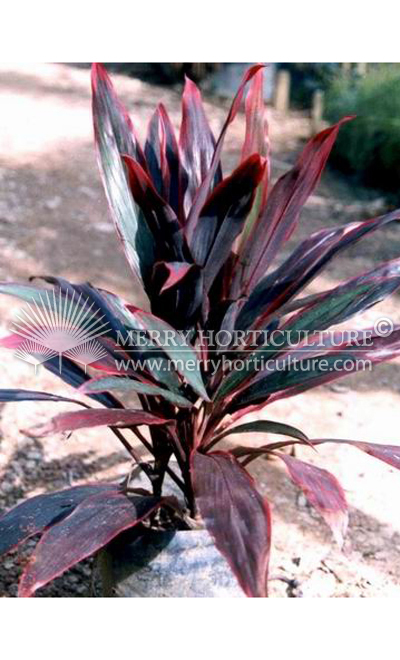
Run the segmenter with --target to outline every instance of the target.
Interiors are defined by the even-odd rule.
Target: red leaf
[[[314,439],[310,441],[313,445],[317,445],[326,443],[347,444],[353,446],[378,459],[400,470],[400,446],[373,443],[369,443],[361,441],[355,441],[339,439]]]
[[[127,154],[133,158],[146,168],[146,160],[138,140],[131,120],[128,112],[117,96],[110,78],[105,68],[102,64],[96,63],[92,65],[92,73],[91,80],[94,106],[102,107],[104,112],[109,115],[116,140],[118,148],[120,154]]]
[[[197,191],[199,187],[209,172],[215,148],[215,140],[206,117],[203,106],[200,91],[193,81],[186,77],[184,91],[182,97],[182,120],[179,141],[183,166],[187,175],[186,188],[184,195],[184,205],[185,213],[189,211]],[[216,169],[214,184],[218,184],[222,177],[219,163]]]
[[[54,417],[50,420],[33,428],[28,434],[34,437],[44,437],[52,433],[57,433],[101,426],[109,426],[121,428],[142,425],[157,425],[166,423],[171,421],[141,410],[125,409],[91,409],[87,410],[62,413]]]
[[[245,105],[246,113],[246,129],[245,138],[242,150],[242,161],[253,154],[257,152],[260,156],[267,157],[269,152],[268,131],[264,101],[264,76],[263,69],[259,69],[250,83]]]
[[[344,492],[335,476],[326,470],[304,462],[288,455],[276,452],[274,455],[279,457],[285,464],[289,472],[291,478],[301,489],[309,501],[320,513],[332,530],[335,539],[341,548],[348,524],[348,514],[347,505]]]
[[[184,279],[187,274],[194,266],[194,264],[183,262],[167,262],[163,261],[155,264],[155,268],[158,273],[161,269],[165,269],[167,273],[167,277],[164,282],[160,290],[160,294],[172,287],[174,287],[180,282]]]
[[[353,445],[370,455],[400,470],[400,446],[390,445],[383,445],[374,443],[358,442],[354,442]]]
[[[267,164],[263,178],[260,205],[262,209],[265,203],[270,172],[269,153],[268,125],[266,118],[266,109],[264,103],[264,74],[262,68],[256,74],[250,83],[245,105],[246,119],[246,129],[245,138],[242,151],[242,160],[244,160],[252,154],[257,153],[261,156],[267,159]]]
[[[19,597],[30,597],[39,587],[43,586],[77,563],[90,556],[109,543],[112,539],[123,531],[134,526],[149,515],[162,503],[160,499],[152,497],[136,497],[128,498],[125,494],[105,492],[95,495],[84,500],[68,517],[45,532],[37,546],[35,553],[25,570],[20,581],[19,592]]]
[[[230,124],[235,118],[239,110],[246,84],[250,81],[253,77],[264,65],[258,64],[249,68],[244,75],[238,90],[236,94],[216,145],[210,167],[206,176],[200,186],[198,190],[187,220],[185,231],[189,241],[196,226],[198,221],[200,212],[206,201],[210,191],[212,183],[218,169],[224,140],[226,132]]]
[[[0,347],[9,349],[14,350],[18,349],[26,340],[26,338],[17,334],[13,333],[11,334],[0,338]]]
[[[256,597],[265,597],[267,593],[267,579],[271,534],[270,512],[269,507],[255,488],[253,480],[232,455],[226,452],[216,452],[205,454],[194,452],[192,456],[192,467],[193,485],[197,503],[207,529],[214,539],[217,548],[226,558],[246,595]]]
[[[280,178],[274,186],[270,194],[265,208],[254,227],[242,251],[240,258],[244,265],[244,278],[246,291],[263,277],[282,244],[293,232],[303,205],[316,186],[324,168],[340,127],[342,123],[349,121],[352,117],[345,117],[340,122],[316,135],[306,146],[292,170]]]

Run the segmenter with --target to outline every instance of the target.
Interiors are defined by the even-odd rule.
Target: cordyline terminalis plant
[[[0,552],[5,552],[32,535],[42,534],[36,549],[22,576],[19,594],[25,597],[84,558],[94,554],[124,530],[136,526],[188,525],[193,518],[202,519],[247,596],[266,596],[271,530],[269,504],[259,493],[245,467],[261,455],[283,461],[289,475],[324,518],[340,543],[347,527],[347,505],[342,488],[333,475],[282,450],[289,445],[316,446],[325,442],[347,443],[400,469],[400,447],[348,440],[310,439],[301,431],[280,421],[262,420],[238,423],[244,416],[282,398],[292,396],[359,369],[355,332],[338,343],[328,329],[389,296],[400,284],[400,259],[395,259],[330,290],[311,297],[298,297],[305,286],[341,251],[372,232],[400,219],[400,211],[316,232],[300,243],[290,256],[273,269],[272,263],[296,226],[302,206],[315,189],[343,120],[310,139],[293,168],[271,187],[269,179],[269,148],[263,96],[263,66],[253,66],[246,72],[217,141],[210,130],[197,86],[186,79],[182,102],[182,121],[178,140],[165,108],[160,103],[150,121],[144,150],[140,145],[128,114],[116,96],[105,69],[97,64],[92,71],[94,132],[99,165],[111,213],[131,269],[142,284],[150,302],[151,312],[143,311],[111,293],[87,284],[74,285],[60,278],[44,278],[62,296],[91,302],[108,324],[108,331],[98,339],[107,355],[92,365],[99,373],[92,379],[72,358],[64,357],[61,374],[55,357],[43,365],[104,409],[43,392],[2,390],[1,401],[33,400],[72,401],[84,409],[61,413],[31,432],[39,436],[97,426],[109,426],[148,478],[149,489],[135,489],[129,477],[121,484],[96,483],[38,496],[15,507],[0,519]],[[232,174],[224,177],[220,161],[225,135],[240,108],[247,87],[245,112],[246,130],[240,161]],[[374,364],[400,355],[400,326],[386,338],[373,331],[364,356]],[[206,337],[218,331],[265,331],[255,345],[245,343],[232,349],[213,348]],[[141,359],[142,370],[117,371],[116,358],[121,359],[120,337],[140,331],[147,340],[134,343],[134,356]],[[268,342],[268,332],[278,328],[318,336],[318,348],[283,344],[273,349]],[[247,432],[275,434],[288,438],[252,446],[237,446],[226,452],[217,446],[224,437]],[[45,287],[4,283],[0,291],[27,300],[43,301]],[[181,490],[185,507],[180,509],[175,498],[163,496],[163,483],[166,473]],[[212,370],[209,357],[222,358],[226,352],[247,361],[244,369],[222,363]],[[137,394],[142,409],[127,408],[114,396],[119,392]],[[145,460],[129,440],[129,432],[142,442],[150,459]],[[258,368],[260,358],[272,357],[281,368]],[[16,347],[20,338],[13,334],[2,341],[3,346]],[[347,360],[346,372],[336,368],[338,358]],[[293,359],[302,364],[302,370],[292,368]],[[138,427],[149,426],[148,438]],[[159,341],[168,335],[174,341]]]

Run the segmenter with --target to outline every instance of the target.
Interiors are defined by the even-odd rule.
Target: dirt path
[[[54,274],[76,281],[88,280],[124,295],[136,304],[146,305],[145,298],[127,269],[110,220],[95,163],[92,136],[88,70],[59,65],[29,65],[0,68],[0,279],[25,281],[31,275]],[[350,526],[344,554],[335,549],[328,530],[317,514],[310,510],[279,464],[262,460],[253,469],[274,510],[272,573],[298,580],[303,596],[400,596],[400,473],[350,448],[325,447],[307,459],[333,471],[345,488],[350,507]],[[32,440],[22,431],[50,415],[52,404],[2,404],[0,435],[0,511],[31,495],[77,483],[123,475],[129,462],[110,433],[76,432],[67,442],[56,436],[42,441]],[[399,444],[400,363],[394,362],[326,388],[273,404],[263,416],[294,424],[312,436],[338,437]],[[300,228],[292,242],[318,228],[369,217],[383,210],[377,194],[356,188],[329,172],[303,212]],[[322,290],[383,260],[400,255],[400,230],[390,229],[348,251],[331,266],[327,275],[315,281],[309,291]],[[157,100],[165,102],[176,124],[179,120],[179,96],[176,91],[115,75],[117,87],[130,110],[141,136]],[[273,148],[273,170],[276,177],[291,161],[301,138],[308,137],[309,121],[300,114],[284,117],[269,113]],[[19,387],[66,393],[65,387],[43,369],[35,378],[30,367],[1,351],[0,387]],[[44,596],[86,595],[90,561],[74,568],[38,594]],[[0,596],[14,595],[16,580],[24,561],[11,552],[0,569]],[[356,326],[368,325],[384,314],[400,322],[397,296],[366,313]],[[241,116],[228,134],[226,167],[234,166],[243,123]],[[213,128],[218,132],[226,110],[221,104],[206,104]],[[0,298],[0,320],[5,333],[15,302],[4,297]],[[272,596],[288,596],[285,582],[271,582]]]

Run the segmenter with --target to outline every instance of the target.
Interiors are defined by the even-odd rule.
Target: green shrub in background
[[[329,121],[336,121],[344,115],[353,114],[358,115],[355,120],[343,126],[338,137],[332,159],[335,165],[344,171],[353,174],[360,182],[395,193],[396,197],[400,197],[400,64],[386,64],[384,65],[371,65],[368,73],[362,77],[338,75],[332,83],[327,94],[325,115]]]
[[[297,62],[295,63],[282,63],[277,65],[279,69],[285,69],[289,71],[291,76],[290,99],[290,104],[292,108],[304,110],[309,110],[311,106],[313,94],[316,90],[327,91],[340,68],[340,64],[336,63],[303,63]]]

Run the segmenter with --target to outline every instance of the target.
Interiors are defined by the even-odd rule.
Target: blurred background
[[[358,122],[342,128],[330,164],[351,177],[357,182],[383,190],[395,201],[400,197],[400,164],[398,155],[400,144],[400,64],[346,63],[273,63],[266,68],[264,98],[275,109],[284,113],[293,110],[309,112],[315,131],[323,120],[335,122],[344,115],[357,114]],[[247,64],[199,63],[160,63],[156,64],[109,64],[110,69],[173,87],[179,87],[185,74],[196,81],[206,93],[221,98],[231,98],[239,83]]]
[[[33,275],[56,275],[78,282],[88,281],[122,295],[133,304],[147,307],[146,298],[126,265],[109,213],[97,169],[92,134],[89,64],[26,64],[0,65],[0,280],[25,282]],[[307,138],[344,115],[355,114],[358,118],[342,127],[322,182],[305,207],[297,230],[288,243],[281,259],[304,237],[320,229],[376,216],[400,205],[400,64],[352,63],[274,63],[265,69],[265,88],[271,143],[272,181],[292,167]],[[343,484],[350,507],[350,527],[344,555],[332,545],[330,533],[316,513],[312,512],[279,465],[267,461],[254,462],[254,473],[263,492],[272,502],[275,523],[272,571],[299,581],[304,596],[400,596],[400,479],[397,471],[351,448],[326,445],[306,460],[329,468]],[[28,496],[88,481],[122,477],[130,463],[110,432],[82,431],[65,440],[59,435],[36,441],[24,431],[64,408],[35,402],[22,404],[0,404],[0,511]],[[399,444],[400,368],[395,361],[290,399],[280,400],[258,415],[294,424],[313,437],[335,437]],[[195,80],[201,89],[207,115],[215,135],[221,130],[231,99],[248,64],[210,63],[106,64],[142,141],[156,104],[163,101],[177,130],[180,123],[180,100],[185,74]],[[323,291],[400,254],[400,229],[391,226],[341,254],[305,293]],[[0,387],[34,389],[69,395],[71,391],[42,367],[36,377],[32,367],[14,358],[11,352],[0,350]],[[84,562],[38,593],[42,596],[85,596],[91,562]],[[244,116],[240,113],[227,134],[223,162],[225,175],[238,163],[244,131]],[[400,324],[399,298],[395,295],[351,323],[357,328],[368,327],[383,315]],[[0,596],[14,595],[22,563],[12,552],[0,568]],[[7,335],[12,313],[19,302],[0,297],[0,332]],[[271,595],[286,597],[291,594],[284,582],[272,582]],[[253,442],[249,434],[242,442]]]

